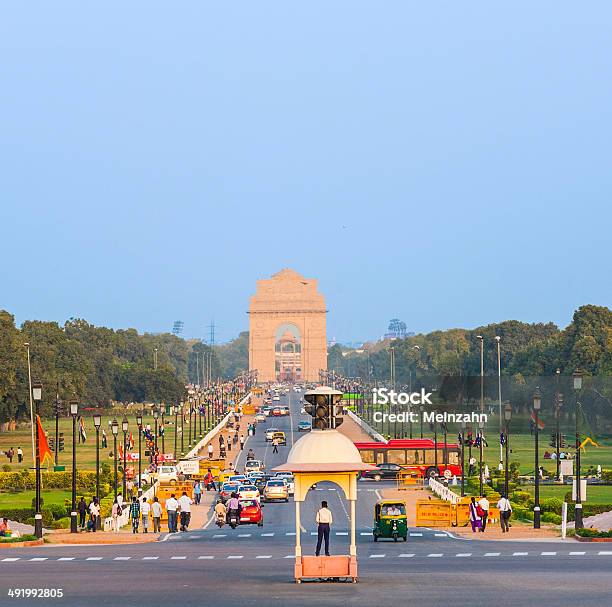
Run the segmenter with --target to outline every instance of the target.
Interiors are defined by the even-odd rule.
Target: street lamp
[[[141,443],[142,431],[143,423],[142,410],[137,413],[136,419],[138,428],[138,451],[139,455],[138,460],[138,489],[141,490],[142,488],[142,452]]]
[[[191,449],[192,441],[192,415],[193,401],[193,397],[189,395],[188,399],[189,407],[189,440],[188,445]]]
[[[99,451],[99,433],[101,425],[102,419],[100,413],[94,413],[93,418],[94,425],[96,432],[96,496],[99,503],[100,499],[100,474]],[[101,529],[101,517],[98,515],[95,522],[96,524],[96,529]]]
[[[501,362],[500,345],[501,337],[496,335],[495,339],[497,343],[497,352],[498,374],[498,392],[499,414],[499,422],[500,428],[499,430],[501,435],[502,429],[502,404],[501,381]],[[500,443],[500,461],[503,460],[503,448]]]
[[[581,497],[581,474],[580,451],[579,415],[581,405],[579,401],[580,393],[582,386],[582,376],[581,372],[577,371],[573,375],[573,386],[576,393],[575,426],[575,468],[576,466],[575,477],[576,488],[575,497],[575,529],[579,529],[583,528],[582,502]]]
[[[114,496],[115,502],[117,499],[117,479],[118,475],[117,464],[117,445],[118,423],[115,417],[112,422],[111,427],[114,443],[113,451],[114,457]]]
[[[181,438],[181,457],[185,456],[184,455],[184,404],[182,401],[180,405],[181,424],[180,428]]]
[[[76,478],[77,474],[76,465],[76,420],[78,412],[78,401],[72,399],[69,404],[70,412],[72,419],[72,497],[71,520],[71,533],[77,533],[76,491]]]
[[[464,447],[465,443],[466,423],[467,422],[463,421],[461,423],[461,483],[461,497],[465,497],[465,468]]]
[[[556,480],[559,481],[560,477],[560,444],[561,440],[560,425],[560,410],[563,404],[563,395],[559,390],[560,369],[556,369],[556,383],[555,406],[556,436],[555,444],[556,452]]]
[[[509,428],[512,415],[512,409],[510,403],[506,403],[504,409],[505,431],[505,484],[504,482],[505,490],[505,497],[508,498],[509,488]]]
[[[177,451],[178,429],[178,405],[172,405],[170,410],[170,414],[174,416],[174,450],[173,454],[175,461],[178,461],[177,456]]]
[[[158,450],[158,446],[157,442],[158,436],[158,423],[159,411],[156,405],[153,407],[154,429],[155,433],[154,440],[154,455],[153,460],[154,466],[154,470],[157,474]]]
[[[483,477],[483,458],[484,426],[484,421],[481,419],[478,424],[478,435],[479,457],[479,494],[481,497],[484,495],[483,490],[484,490],[483,485],[484,480]]]
[[[126,498],[126,469],[127,457],[126,459],[127,451],[127,433],[129,428],[129,424],[126,416],[124,415],[122,422],[123,440],[123,471],[122,488],[124,499]]]
[[[533,399],[533,404],[535,427],[535,485],[534,508],[534,529],[539,529],[540,527],[539,483],[540,479],[539,468],[539,411],[541,407],[541,394],[538,386],[536,388]]]
[[[35,536],[40,539],[43,535],[42,528],[41,499],[41,484],[40,451],[38,424],[39,406],[42,399],[42,383],[35,380],[32,384],[32,398],[35,404],[36,425],[35,442],[35,459],[36,481],[35,504]]]

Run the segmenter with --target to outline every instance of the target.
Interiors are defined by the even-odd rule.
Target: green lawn
[[[4,493],[0,492],[0,515],[3,509],[22,508],[26,508],[31,506],[32,500],[35,496],[35,491],[26,491],[18,493]],[[54,490],[43,491],[41,495],[44,501],[43,504],[48,505],[55,503],[63,505],[65,499],[71,499],[71,491],[58,489]],[[77,498],[80,496],[77,493]]]
[[[597,486],[587,485],[587,495],[586,500],[583,496],[583,501],[590,504],[612,504],[612,486]],[[561,486],[549,486],[545,485],[540,487],[540,499],[554,497],[563,500],[566,493],[571,490],[571,486],[567,485]],[[523,487],[520,490],[527,491],[533,495],[535,490],[533,486]]]
[[[21,465],[17,463],[16,454],[11,465],[11,471],[33,466],[32,459],[31,433],[29,424],[21,426],[14,432],[0,432],[0,451],[6,452],[11,446],[16,450],[20,445],[24,452],[24,461]],[[85,444],[79,444],[77,435],[77,464],[79,469],[86,470],[95,470],[95,452],[96,436],[92,418],[90,414],[85,412],[87,440]],[[70,471],[72,452],[72,419],[60,419],[59,431],[64,433],[65,451],[59,453],[59,464],[64,465]],[[106,428],[108,443],[108,449],[100,449],[100,461],[112,463],[113,437],[108,423],[112,416],[103,416],[101,428]],[[174,416],[166,416],[165,422],[164,452],[169,453],[174,452]],[[128,417],[129,429],[133,434],[135,449],[138,450],[138,429],[134,413]],[[42,424],[50,439],[55,436],[55,419],[44,419]],[[185,424],[184,451],[189,451],[188,443],[189,425]],[[119,434],[117,438],[118,445],[122,444],[123,436],[121,429],[121,416],[117,416],[119,427]],[[144,416],[142,425],[150,424],[154,429],[154,421],[152,416]],[[0,471],[4,465],[9,465],[8,459],[3,454],[0,458]],[[199,420],[195,425],[195,442],[199,441]],[[177,444],[177,452],[181,452],[181,438],[179,433]],[[158,447],[162,453],[162,439],[158,437]],[[202,434],[206,434],[204,419],[202,419]],[[47,459],[47,465],[51,470],[54,463]],[[145,449],[143,440],[143,454]]]

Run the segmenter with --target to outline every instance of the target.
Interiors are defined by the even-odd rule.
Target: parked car
[[[288,486],[284,479],[273,479],[275,478],[269,480],[266,484],[263,495],[264,501],[268,502],[278,500],[289,502],[289,491]]]
[[[307,421],[300,421],[297,428],[298,432],[308,432],[310,431],[312,426],[311,422]]]
[[[369,470],[361,472],[361,478],[374,479],[372,480],[378,481],[385,479],[396,479],[398,474],[402,469],[401,465],[390,463],[381,463],[373,470]]]
[[[256,524],[259,526],[263,526],[263,513],[261,505],[257,499],[241,499],[240,501],[242,508],[240,515],[240,524]]]

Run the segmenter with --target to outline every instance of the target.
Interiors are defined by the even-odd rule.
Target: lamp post
[[[561,439],[560,428],[560,410],[563,403],[563,395],[559,390],[560,369],[556,369],[556,383],[555,406],[556,435],[555,445],[556,449],[556,480],[560,480],[560,443]]]
[[[102,418],[99,413],[94,413],[93,418],[94,425],[96,432],[96,497],[100,502],[100,473],[99,450],[99,435]],[[98,515],[95,522],[97,530],[101,528],[101,519],[100,515]]]
[[[70,409],[70,413],[72,417],[72,487],[71,522],[71,533],[77,533],[76,491],[76,478],[77,474],[76,463],[76,422],[78,411],[78,401],[72,399],[69,404]]]
[[[181,402],[180,406],[181,420],[180,432],[181,434],[181,457],[185,456],[184,455],[184,403]]]
[[[434,422],[434,463],[436,475],[439,475],[438,462],[438,431],[437,422]]]
[[[158,455],[158,425],[159,411],[156,405],[153,407],[154,429],[154,455],[153,457],[154,469],[157,473]]]
[[[203,438],[202,425],[202,411],[201,406],[202,408],[202,403],[201,394],[199,394],[198,397],[198,408],[199,428],[199,438],[201,439]]]
[[[533,399],[533,403],[535,426],[535,484],[534,507],[534,529],[540,529],[540,524],[539,481],[540,481],[539,466],[539,411],[541,407],[541,396],[539,387],[536,388]]]
[[[177,454],[177,450],[178,428],[178,405],[172,405],[171,412],[174,416],[174,457],[175,461],[178,461]]]
[[[34,402],[36,419],[35,446],[35,460],[36,480],[35,503],[35,536],[40,539],[43,535],[42,528],[41,499],[41,480],[40,457],[40,450],[38,424],[39,406],[42,399],[42,383],[38,381],[33,381],[31,394]]]
[[[502,429],[502,405],[501,382],[501,362],[500,345],[501,337],[496,335],[495,339],[497,343],[497,352],[498,374],[498,393],[499,415],[499,430],[501,435]],[[503,459],[503,448],[500,443],[500,461],[504,460]]]
[[[139,494],[142,487],[142,454],[141,443],[143,423],[142,410],[137,414],[136,418],[138,429],[138,484]]]
[[[580,455],[579,411],[581,406],[579,401],[580,393],[582,386],[582,374],[577,370],[573,375],[573,386],[576,393],[575,426],[575,447],[576,451],[575,456],[575,481],[576,485],[575,500],[575,529],[583,529],[582,501],[581,498],[581,478]]]
[[[484,436],[483,438],[484,428],[484,423],[481,418],[478,425],[478,434],[479,456],[479,494],[482,498],[483,492],[483,445]]]
[[[123,440],[123,463],[122,486],[122,493],[125,500],[126,496],[126,480],[127,446],[127,433],[129,428],[129,424],[126,416],[124,415],[122,422]]]
[[[164,418],[165,414],[165,403],[160,406],[161,411],[160,426],[161,439],[162,445],[162,453],[165,453],[165,422]]]
[[[117,479],[118,475],[117,456],[117,445],[118,423],[115,417],[112,422],[111,427],[114,443],[113,451],[114,459],[114,498],[116,502],[117,496]]]
[[[512,415],[512,410],[511,405],[507,403],[504,409],[505,433],[505,480],[504,484],[505,492],[505,497],[508,498],[509,488],[509,446],[510,438],[509,433],[510,423]]]
[[[189,411],[189,424],[188,447],[191,448],[192,442],[192,425],[191,421],[192,415],[193,399],[192,395],[188,397]]]

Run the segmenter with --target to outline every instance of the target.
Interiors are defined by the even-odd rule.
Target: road
[[[294,605],[401,605],[409,602],[424,607],[451,604],[510,606],[529,605],[600,607],[611,604],[612,545],[582,544],[571,541],[529,542],[471,541],[428,529],[411,529],[408,542],[373,542],[370,533],[373,506],[384,483],[359,482],[358,521],[358,551],[360,575],[359,584],[307,583],[298,586],[292,582],[294,527],[293,503],[266,504],[264,508],[265,525],[218,529],[213,525],[183,534],[166,536],[158,543],[127,546],[48,546],[0,553],[0,605],[41,605],[41,600],[8,598],[8,588],[63,588],[63,599],[45,599],[63,605],[129,606],[208,605],[214,604],[266,606],[282,602]],[[300,415],[299,394],[289,393],[290,416],[267,421],[247,443],[269,469],[285,461],[292,442],[300,437],[296,430]],[[312,491],[302,510],[304,525],[302,542],[304,552],[314,551],[314,516],[321,500],[327,499],[336,519],[332,536],[332,553],[348,552],[348,505],[332,484],[322,484]],[[273,425],[287,433],[288,445],[275,454],[264,439],[263,427]],[[244,465],[244,451],[236,466]]]

